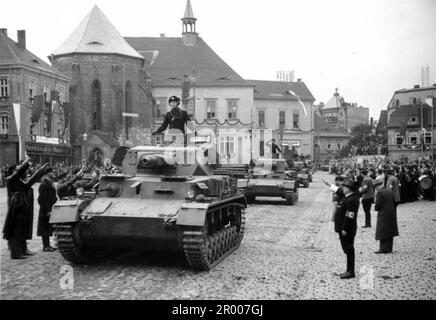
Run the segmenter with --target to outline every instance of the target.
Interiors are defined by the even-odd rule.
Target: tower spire
[[[192,7],[190,0],[187,0],[186,8],[185,10],[184,17],[180,20],[182,20],[182,38],[185,45],[195,45],[197,41],[198,35],[196,31],[196,19],[193,12]]]

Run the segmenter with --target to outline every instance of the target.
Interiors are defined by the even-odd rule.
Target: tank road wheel
[[[193,269],[203,271],[211,269],[239,247],[245,232],[245,214],[244,209],[239,204],[235,204],[234,209],[235,214],[240,216],[236,218],[236,225],[234,225],[229,228],[219,230],[208,236],[207,235],[204,230],[199,229],[195,230],[187,230],[183,232],[183,247],[186,259],[188,263]],[[239,232],[237,231],[239,226]]]
[[[77,232],[77,228],[78,224],[55,224],[53,228],[53,232],[57,240],[57,244],[59,251],[65,259],[73,263],[78,264],[87,264],[91,261],[92,253],[90,249],[79,245],[75,238],[75,233]]]
[[[286,203],[289,205],[294,205],[294,197],[293,192],[286,192]]]

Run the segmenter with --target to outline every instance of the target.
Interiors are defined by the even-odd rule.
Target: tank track
[[[243,208],[241,208],[241,224],[239,234],[235,225],[216,232],[212,235],[206,237],[204,230],[190,231],[183,231],[183,247],[186,259],[188,263],[194,270],[205,271],[212,269],[240,246],[245,232],[245,212]]]
[[[89,260],[75,242],[73,236],[73,224],[55,224],[53,227],[53,232],[57,240],[57,245],[60,252],[65,259],[73,263],[80,264],[88,264]]]
[[[291,205],[295,205],[295,204],[298,200],[298,193],[294,194],[296,193],[292,191],[285,191],[286,196],[286,200],[287,204]]]

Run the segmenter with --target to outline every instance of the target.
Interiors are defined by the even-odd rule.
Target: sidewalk
[[[320,251],[314,253],[316,265],[304,278],[305,283],[305,290],[300,299],[436,299],[436,202],[421,200],[413,203],[399,204],[398,209],[398,218],[399,236],[394,238],[393,254],[374,254],[378,249],[379,242],[375,240],[376,213],[372,205],[372,228],[362,229],[361,227],[364,223],[364,215],[363,208],[359,207],[358,222],[358,231],[355,239],[356,261],[356,279],[342,280],[332,274],[345,272],[346,257],[341,248],[338,236],[333,230],[333,222],[329,222],[330,210],[325,210],[321,218],[323,225],[316,240],[315,245]],[[326,176],[328,180],[332,180],[331,176]]]

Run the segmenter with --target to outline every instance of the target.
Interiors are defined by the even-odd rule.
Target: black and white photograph
[[[267,302],[335,300],[436,300],[436,1],[432,0],[220,0],[108,0],[23,0],[1,2],[0,32],[0,222],[2,229],[0,244],[0,300],[134,300],[167,302],[157,318],[264,318],[272,311]]]

